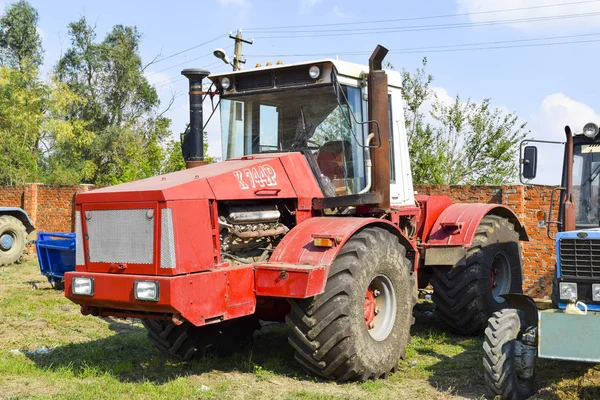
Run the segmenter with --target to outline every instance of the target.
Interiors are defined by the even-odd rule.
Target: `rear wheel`
[[[27,235],[26,228],[20,220],[12,216],[5,215],[0,217],[0,266],[8,265],[13,263],[17,263],[21,261],[24,254],[27,242]]]
[[[308,299],[290,300],[291,310],[285,320],[291,329],[289,341],[296,351],[295,358],[308,371],[325,378],[341,381],[375,379],[383,377],[396,370],[410,337],[410,327],[414,321],[412,311],[416,298],[416,286],[410,262],[406,257],[406,250],[392,233],[380,228],[366,228],[351,238],[343,247],[331,267],[324,293]]]
[[[258,319],[253,316],[248,316],[214,324],[197,327],[185,320],[181,325],[176,325],[171,321],[145,319],[141,322],[148,331],[148,338],[163,354],[183,361],[187,361],[204,356],[210,353],[215,353],[221,356],[227,356],[241,349],[252,341],[254,331],[260,329]]]
[[[484,352],[483,362],[484,368],[484,377],[489,394],[493,397],[498,396],[502,399],[517,400],[525,399],[532,395],[534,391],[535,348],[524,344],[520,342],[521,322],[517,309],[505,309],[494,313],[488,322],[488,326],[485,331]]]
[[[522,264],[519,237],[512,224],[505,218],[489,214],[483,218],[478,227],[471,246],[467,251],[466,265],[451,268],[443,267],[432,267],[433,273],[431,282],[434,288],[432,299],[436,305],[436,313],[452,330],[460,334],[472,334],[483,330],[490,315],[508,305],[500,295],[510,293],[522,293]]]

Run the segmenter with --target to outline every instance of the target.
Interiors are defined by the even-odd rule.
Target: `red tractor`
[[[189,169],[76,195],[76,271],[65,274],[66,297],[81,305],[82,314],[141,318],[151,341],[163,352],[187,361],[211,349],[225,352],[250,339],[260,320],[287,321],[297,361],[306,369],[322,377],[341,381],[375,379],[395,371],[409,338],[418,288],[433,284],[437,312],[453,331],[467,335],[484,329],[489,315],[505,306],[503,293],[522,292],[522,268],[519,240],[527,240],[527,234],[515,214],[505,206],[490,204],[453,204],[447,196],[414,196],[401,97],[401,74],[381,69],[387,50],[379,45],[369,60],[369,67],[331,60],[275,66],[211,75],[205,70],[189,69],[182,72],[190,81],[190,128],[183,140],[183,150]],[[203,165],[202,80],[208,76],[219,94],[224,162]]]

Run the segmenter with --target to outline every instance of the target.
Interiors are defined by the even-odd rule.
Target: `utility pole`
[[[233,68],[234,71],[240,70],[241,64],[246,62],[242,55],[242,43],[250,44],[254,44],[252,39],[248,40],[243,38],[241,29],[238,30],[235,36],[230,33],[229,38],[235,41],[234,49]]]

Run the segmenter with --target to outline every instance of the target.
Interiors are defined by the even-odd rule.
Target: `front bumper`
[[[190,274],[171,276],[139,275],[91,272],[69,272],[65,274],[65,295],[72,301],[81,305],[83,313],[101,316],[117,316],[147,318],[177,318],[182,317],[197,326],[252,314],[255,312],[257,296],[293,298],[307,298],[323,292],[329,271],[329,266],[321,265],[301,265],[281,263],[266,263],[222,268]],[[158,301],[136,300],[134,290],[136,281],[154,281],[158,283],[160,295]],[[73,293],[72,282],[74,277],[93,278],[93,296],[77,295]]]
[[[146,317],[164,317],[178,314],[195,325],[199,326],[216,321],[240,317],[254,313],[256,304],[256,297],[254,293],[254,274],[252,268],[224,268],[203,273],[174,276],[158,276],[79,272],[69,272],[65,274],[65,296],[82,307],[82,312],[97,315],[110,315]],[[148,280],[156,281],[160,288],[160,296],[158,301],[144,301],[135,299],[134,292],[135,281]],[[88,277],[94,280],[94,296],[75,295],[72,290],[72,277]]]

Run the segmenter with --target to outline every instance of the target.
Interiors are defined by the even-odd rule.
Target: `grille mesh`
[[[91,210],[91,219],[86,220],[87,230],[89,237],[89,256],[91,262],[106,263],[123,263],[152,264],[154,260],[153,254],[154,226],[155,218],[147,218],[147,213],[153,210],[145,209],[130,209],[126,210]]]
[[[161,261],[160,268],[175,268],[176,264],[176,258],[174,240],[174,235],[172,219],[172,210],[169,208],[164,208],[161,212]]]
[[[561,272],[563,276],[578,277],[600,277],[600,239],[560,239],[560,254]]]
[[[76,222],[76,265],[85,265],[84,253],[83,248],[82,231],[81,212],[77,210],[75,214]]]

